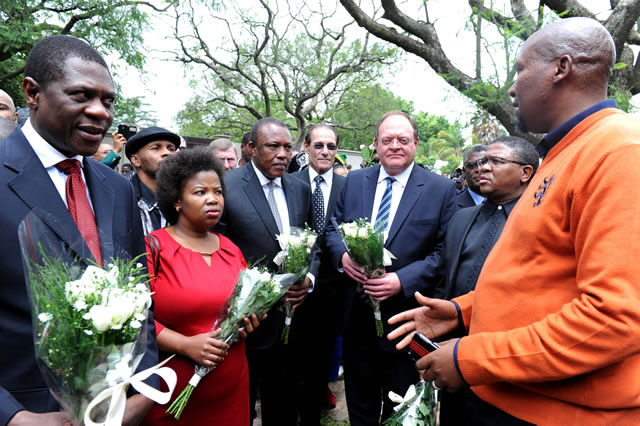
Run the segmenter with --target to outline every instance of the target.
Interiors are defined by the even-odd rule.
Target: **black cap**
[[[158,127],[149,127],[137,133],[126,142],[125,149],[125,154],[130,161],[132,155],[138,152],[146,144],[156,140],[167,140],[173,143],[177,150],[180,145],[180,138],[177,134],[173,133],[166,129]]]

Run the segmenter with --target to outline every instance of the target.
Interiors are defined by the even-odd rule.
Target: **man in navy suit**
[[[487,145],[474,145],[464,154],[463,161],[463,176],[468,186],[456,195],[458,208],[472,207],[481,204],[484,199],[480,192],[479,181],[480,172],[477,166],[478,161],[485,157],[487,149]]]
[[[337,230],[330,224],[326,232],[327,247],[333,267],[343,269],[349,278],[347,294],[347,319],[344,335],[344,359],[346,392],[350,421],[353,426],[379,424],[382,403],[382,418],[391,416],[393,404],[388,398],[389,390],[404,395],[410,385],[418,382],[419,378],[413,362],[407,354],[396,351],[393,343],[383,336],[377,338],[373,312],[367,301],[356,292],[356,283],[364,283],[365,294],[381,301],[382,318],[386,334],[391,330],[386,320],[394,314],[416,306],[414,293],[432,294],[446,227],[456,209],[455,185],[451,180],[438,176],[419,167],[413,162],[419,140],[417,126],[414,119],[406,113],[394,111],[384,114],[378,123],[374,141],[381,165],[352,172],[348,175],[334,214],[338,222],[351,222],[359,218],[365,218],[375,224],[381,218],[385,232],[385,246],[396,258],[383,276],[373,279],[365,276],[361,268],[353,262],[344,248]]]
[[[46,385],[36,364],[33,342],[30,304],[27,296],[17,229],[24,218],[32,211],[49,227],[64,246],[83,259],[94,259],[96,245],[88,246],[68,209],[65,188],[67,176],[55,166],[60,162],[71,159],[80,161],[81,172],[97,229],[101,231],[98,252],[109,256],[109,238],[133,256],[143,253],[145,249],[141,225],[131,184],[113,170],[89,158],[97,149],[113,120],[114,84],[104,59],[84,41],[68,36],[54,36],[42,40],[35,45],[27,59],[22,87],[31,116],[25,125],[0,142],[0,229],[4,230],[0,259],[0,392],[0,425],[60,425],[68,422]],[[124,424],[137,424],[153,403],[140,395],[128,398]],[[157,363],[154,322],[150,314],[147,352],[139,368],[148,368]]]
[[[281,250],[275,236],[280,233],[288,233],[291,227],[303,227],[311,222],[311,197],[309,185],[286,173],[292,150],[292,139],[286,124],[276,118],[264,118],[254,124],[248,145],[253,154],[252,161],[245,166],[232,170],[225,174],[225,186],[230,189],[226,195],[222,219],[215,229],[226,236],[239,247],[248,264],[259,263],[275,272],[276,266],[272,259]],[[281,336],[286,316],[274,306],[260,326],[247,340],[247,355],[249,364],[251,407],[255,405],[256,391],[260,390],[263,425],[295,425],[297,421],[297,410],[294,402],[297,395],[297,376],[291,347],[282,343]],[[287,299],[296,303],[301,303],[317,274],[313,267],[310,275],[287,292]]]
[[[342,323],[344,285],[340,282],[341,276],[336,269],[331,267],[324,243],[324,229],[329,221],[346,178],[335,173],[333,167],[340,139],[336,130],[330,125],[322,123],[310,126],[305,135],[304,148],[309,160],[309,167],[292,174],[311,186],[312,198],[312,227],[318,234],[318,243],[320,267],[314,290],[296,312],[292,326],[292,342],[301,350],[300,359],[304,361],[300,367],[303,385],[302,397],[299,404],[302,425],[318,425],[320,421],[321,408],[326,403],[331,356],[339,329]],[[314,368],[307,368],[310,364]]]

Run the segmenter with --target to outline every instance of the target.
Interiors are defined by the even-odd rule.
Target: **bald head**
[[[615,46],[612,38],[604,26],[597,21],[589,18],[569,18],[550,24],[532,35],[524,44],[516,62],[517,78],[509,93],[514,99],[514,106],[518,107],[518,125],[523,132],[547,133],[576,114],[607,98],[608,80],[615,62]]]
[[[530,45],[545,61],[554,61],[566,55],[572,59],[572,65],[574,73],[574,77],[582,88],[593,88],[595,83],[599,83],[601,87],[606,87],[616,59],[615,41],[605,27],[594,19],[581,17],[564,19],[550,24],[532,35],[525,45]]]
[[[17,119],[16,111],[14,103],[10,96],[4,91],[0,89],[0,117],[2,117],[15,122]]]

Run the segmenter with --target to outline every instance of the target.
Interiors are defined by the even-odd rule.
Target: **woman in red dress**
[[[175,425],[249,425],[248,370],[244,344],[241,340],[230,346],[216,338],[220,330],[210,331],[224,303],[233,290],[240,272],[247,265],[240,251],[228,238],[208,231],[220,219],[224,205],[223,169],[207,149],[193,149],[182,151],[163,160],[158,172],[156,197],[160,208],[171,226],[153,232],[160,245],[160,258],[158,270],[154,270],[154,260],[147,245],[149,270],[154,301],[154,317],[156,321],[157,342],[161,359],[177,354],[167,365],[176,371],[178,378],[176,389],[169,404],[153,406],[143,423],[150,425],[168,424]],[[196,364],[215,367],[195,388],[179,420],[166,413],[166,409],[185,387],[192,376]],[[259,324],[254,314],[251,320],[245,318],[245,332],[251,332]]]

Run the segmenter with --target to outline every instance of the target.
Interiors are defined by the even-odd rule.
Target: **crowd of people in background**
[[[36,212],[77,256],[101,262],[99,229],[134,256],[147,251],[155,308],[149,316],[148,345],[140,370],[174,355],[168,365],[176,371],[180,388],[187,385],[195,364],[213,367],[179,421],[141,394],[129,395],[124,424],[253,424],[260,399],[262,425],[320,425],[321,411],[336,404],[327,383],[342,364],[350,425],[378,425],[395,412],[389,393],[403,394],[423,378],[440,391],[439,425],[638,424],[640,409],[640,267],[628,260],[640,232],[640,202],[633,185],[620,186],[640,173],[640,122],[617,109],[615,101],[607,99],[607,84],[615,59],[615,46],[607,30],[594,19],[570,18],[548,25],[527,39],[516,62],[517,79],[511,91],[522,131],[547,134],[538,145],[512,135],[467,148],[461,167],[449,179],[414,163],[421,135],[412,115],[391,110],[378,119],[373,140],[377,165],[353,170],[340,152],[340,133],[330,123],[313,123],[306,131],[301,153],[295,153],[289,126],[274,117],[261,118],[243,135],[238,152],[230,137],[215,138],[207,147],[187,148],[183,137],[162,127],[150,127],[129,135],[113,132],[113,145],[101,143],[113,120],[114,84],[106,62],[91,45],[70,36],[52,36],[37,43],[28,57],[22,86],[30,115],[21,125],[13,100],[0,90],[0,226],[6,235],[0,258],[0,424],[70,424],[40,376],[33,349],[30,312],[16,230],[28,212]],[[288,343],[282,341],[285,314],[278,304],[263,318],[245,317],[241,343],[229,347],[211,327],[242,269],[254,264],[277,273],[273,258],[281,249],[275,236],[306,225],[318,234],[308,274],[286,292],[285,299],[297,307]],[[380,276],[370,277],[352,258],[336,225],[364,219],[383,232],[384,246],[395,257]],[[415,363],[405,350],[417,331],[441,345]],[[384,336],[377,334],[370,297],[380,302]],[[75,212],[78,196],[88,208]],[[151,244],[158,250],[160,262],[153,261]]]

